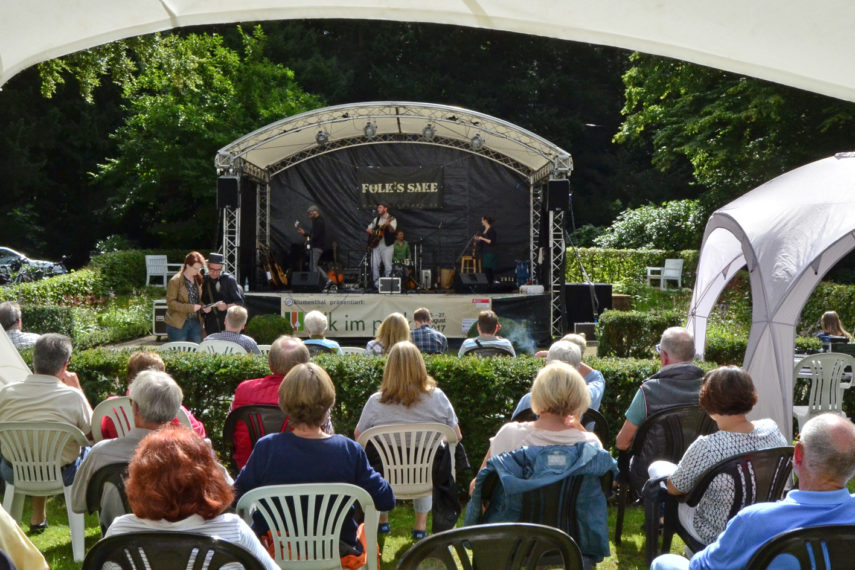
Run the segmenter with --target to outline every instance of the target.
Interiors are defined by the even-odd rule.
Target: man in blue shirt
[[[799,489],[790,491],[784,500],[774,503],[759,503],[746,507],[732,519],[717,540],[688,560],[675,554],[662,555],[654,560],[650,570],[743,568],[759,547],[780,533],[797,528],[821,525],[855,523],[855,499],[846,488],[846,484],[855,474],[855,425],[846,418],[829,413],[814,417],[805,424],[799,442],[795,445],[793,466],[799,480]],[[791,568],[792,556],[784,555],[775,559],[768,569]]]
[[[260,354],[260,350],[255,340],[248,336],[242,333],[248,319],[248,313],[246,309],[239,305],[234,305],[227,310],[225,321],[225,331],[207,335],[204,340],[223,340],[233,342],[241,346],[249,353]]]
[[[432,317],[430,311],[426,308],[422,307],[413,312],[413,318],[414,325],[411,335],[414,343],[423,354],[440,354],[445,353],[448,349],[448,342],[446,336],[432,327]]]

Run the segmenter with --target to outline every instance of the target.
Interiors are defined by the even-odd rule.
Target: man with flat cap
[[[327,274],[317,266],[326,246],[325,223],[321,216],[318,206],[313,204],[308,207],[307,214],[312,223],[311,228],[308,233],[301,227],[297,225],[297,231],[302,235],[308,239],[310,249],[309,272],[316,272],[320,274],[320,278],[319,282],[329,286],[329,280]]]
[[[245,306],[245,302],[242,291],[235,278],[227,273],[223,272],[224,258],[222,254],[211,252],[206,260],[207,272],[203,281],[201,295],[201,305],[208,305],[216,302],[216,306],[203,309],[203,317],[206,335],[226,331],[224,321],[228,308],[235,305]]]

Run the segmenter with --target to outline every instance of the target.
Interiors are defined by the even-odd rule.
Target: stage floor
[[[290,320],[297,336],[307,336],[303,327],[303,319],[306,313],[315,310],[325,313],[329,320],[328,337],[336,339],[347,338],[370,338],[375,336],[377,328],[385,317],[392,312],[401,312],[412,324],[412,316],[415,310],[421,307],[427,307],[432,314],[434,327],[451,339],[467,338],[469,330],[482,310],[493,308],[495,300],[529,300],[538,303],[542,300],[548,308],[548,297],[544,295],[526,295],[514,293],[439,293],[417,292],[398,294],[361,293],[342,291],[335,293],[298,293],[284,291],[280,292],[246,292],[248,310],[253,314],[278,313]]]

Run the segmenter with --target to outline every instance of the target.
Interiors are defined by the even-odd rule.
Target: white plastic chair
[[[666,259],[663,267],[646,267],[647,273],[647,284],[652,287],[652,281],[658,279],[660,284],[660,290],[666,290],[666,281],[676,281],[678,289],[682,287],[682,274],[684,259]]]
[[[199,349],[199,344],[193,342],[185,341],[171,341],[173,342],[168,342],[161,345],[160,349],[165,350],[181,352],[197,352]]]
[[[361,347],[357,347],[341,346],[341,354],[345,355],[352,354],[365,354],[365,348]]]
[[[344,483],[319,483],[263,486],[252,490],[241,497],[236,508],[238,515],[251,524],[253,513],[259,513],[270,529],[274,543],[274,559],[281,568],[340,569],[339,538],[342,526],[351,514],[351,507],[358,502],[365,515],[364,523],[367,542],[367,568],[377,570],[377,530],[379,514],[369,493],[360,487]]]
[[[838,353],[811,354],[795,364],[794,371],[794,386],[797,381],[806,377],[802,371],[806,368],[809,372],[810,385],[807,405],[793,405],[793,416],[797,419],[799,431],[807,420],[816,415],[828,412],[843,415],[842,407],[843,391],[852,384],[842,382],[846,368],[855,373],[855,357],[847,354]]]
[[[454,429],[444,424],[436,423],[413,423],[379,426],[366,430],[356,440],[364,448],[370,443],[374,445],[382,463],[384,477],[391,486],[397,499],[412,499],[431,495],[433,487],[432,470],[434,458],[443,441],[448,441],[451,460],[451,472],[455,474],[454,453],[458,438]]]
[[[263,345],[258,345],[259,350],[262,355],[268,355],[271,349],[272,345],[268,344],[261,344]]]
[[[105,417],[109,417],[112,421],[118,435],[118,437],[124,437],[134,426],[133,404],[130,398],[125,396],[105,400],[99,403],[95,408],[92,415],[91,430],[93,441],[97,442],[104,439],[101,428],[102,420]]]
[[[192,429],[192,424],[187,413],[183,408],[179,407],[176,417],[181,425]]]
[[[64,493],[72,541],[73,558],[75,562],[83,561],[85,551],[84,544],[84,515],[72,512],[71,486],[64,486],[61,472],[63,450],[70,441],[82,447],[89,444],[85,436],[76,426],[61,423],[41,422],[9,422],[0,424],[0,446],[3,456],[13,469],[14,477],[14,484],[6,483],[3,507],[17,522],[21,520],[25,496],[49,496]]]
[[[181,270],[184,264],[168,264],[166,255],[146,255],[146,285],[151,285],[151,278],[157,278],[161,280],[161,285],[165,287],[170,277],[170,273],[176,273]]]
[[[211,339],[212,340],[204,340],[199,346],[198,351],[200,352],[218,354],[247,354],[247,351],[240,345],[231,341]]]

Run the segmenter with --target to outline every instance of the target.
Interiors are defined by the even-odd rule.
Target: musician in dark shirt
[[[481,266],[486,275],[488,282],[493,284],[494,271],[497,264],[497,234],[495,228],[493,228],[494,220],[491,216],[484,216],[481,220],[483,228],[474,238],[477,244],[477,253],[481,260]]]
[[[307,214],[312,223],[311,229],[308,233],[301,227],[296,227],[299,233],[309,240],[310,254],[309,272],[316,272],[321,275],[319,283],[328,283],[327,274],[317,266],[326,244],[325,223],[320,214],[319,208],[315,205],[311,205],[307,210]]]
[[[206,261],[207,271],[202,284],[201,297],[200,301],[202,305],[209,305],[216,302],[215,306],[202,309],[206,335],[225,331],[224,321],[228,308],[235,305],[245,306],[245,303],[242,290],[233,276],[223,272],[224,258],[222,254],[216,253],[211,253]]]

